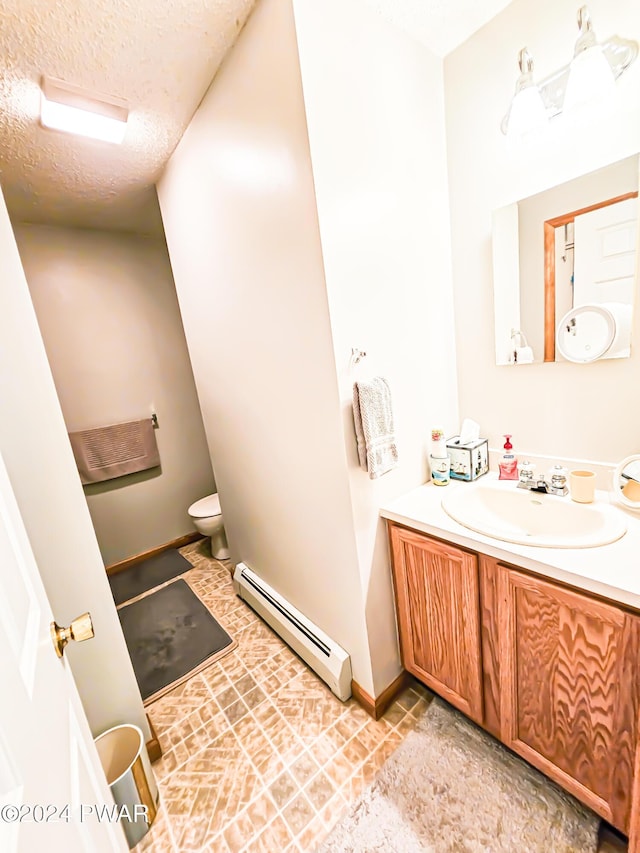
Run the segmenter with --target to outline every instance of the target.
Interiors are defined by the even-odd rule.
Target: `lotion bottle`
[[[499,463],[499,479],[506,480],[518,480],[519,476],[517,468],[517,460],[513,451],[513,447],[510,440],[512,435],[504,435],[506,441],[504,445],[504,452]]]
[[[443,429],[438,428],[433,428],[431,432],[431,450],[429,459],[432,482],[438,486],[447,485],[450,481],[450,461],[446,447],[446,442]]]

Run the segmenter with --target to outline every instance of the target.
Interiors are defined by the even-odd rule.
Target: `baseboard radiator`
[[[272,628],[319,676],[340,700],[345,701],[351,696],[351,663],[349,655],[306,617],[281,596],[241,561],[236,567],[233,580],[236,593],[260,615]]]

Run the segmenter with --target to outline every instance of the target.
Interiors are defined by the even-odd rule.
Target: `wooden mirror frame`
[[[555,308],[556,294],[555,239],[555,229],[573,222],[577,216],[629,199],[638,197],[638,192],[634,191],[579,209],[545,221],[544,226],[544,362],[555,362],[556,350],[556,312]]]

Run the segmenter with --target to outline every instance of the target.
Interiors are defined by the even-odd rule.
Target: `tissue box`
[[[489,468],[488,461],[488,443],[486,439],[478,439],[464,444],[460,444],[458,435],[447,440],[446,445],[447,453],[450,459],[450,474],[451,478],[468,481],[474,480],[487,472]]]

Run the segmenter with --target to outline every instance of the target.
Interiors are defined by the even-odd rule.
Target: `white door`
[[[58,659],[50,634],[51,611],[3,461],[0,455],[0,661],[0,846],[1,853],[66,853],[124,851],[128,849],[121,824],[114,821],[113,802],[66,658]]]
[[[573,308],[585,304],[616,302],[633,305],[634,279],[638,223],[638,198],[632,198],[576,216],[574,235],[574,277]]]

